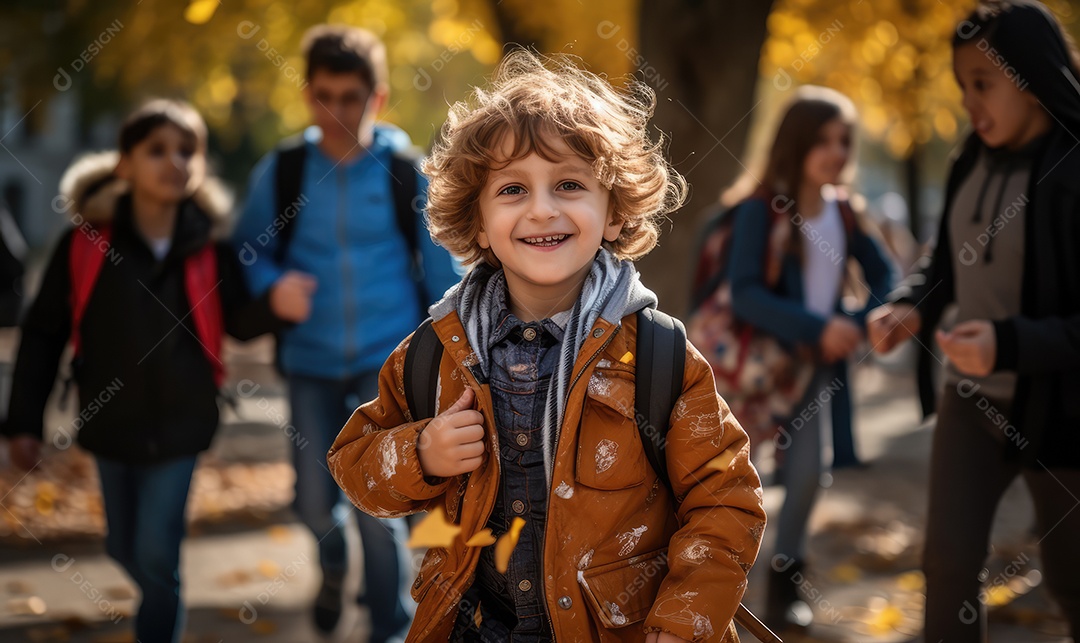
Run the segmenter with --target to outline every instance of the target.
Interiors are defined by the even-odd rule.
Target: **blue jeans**
[[[107,523],[106,550],[128,573],[141,590],[142,598],[135,621],[135,638],[144,643],[179,642],[184,624],[184,609],[181,601],[179,571],[180,543],[185,534],[184,512],[196,457],[184,457],[153,465],[133,465],[97,458]]]
[[[402,635],[409,625],[414,608],[403,573],[408,567],[408,556],[404,544],[409,534],[404,519],[378,519],[354,509],[328,471],[326,457],[332,443],[354,410],[378,395],[377,372],[370,372],[340,380],[297,375],[288,375],[289,398],[293,423],[300,439],[294,441],[294,464],[296,472],[295,512],[317,539],[320,562],[324,575],[343,576],[349,566],[344,524],[351,514],[356,519],[362,543],[365,593],[357,601],[370,609],[372,625],[371,642],[381,642],[392,636]]]

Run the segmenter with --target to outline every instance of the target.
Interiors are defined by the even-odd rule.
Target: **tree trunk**
[[[692,188],[690,198],[682,210],[672,215],[672,225],[663,226],[659,247],[638,263],[645,283],[659,295],[663,310],[683,318],[689,299],[691,266],[697,246],[697,237],[706,209],[715,204],[723,188],[733,182],[743,170],[744,147],[755,113],[760,51],[766,36],[766,20],[773,4],[772,0],[741,2],[734,0],[641,0],[639,73],[657,92],[657,106],[653,125],[663,132],[668,142],[667,151],[676,169],[686,177]],[[783,90],[791,80],[778,69],[775,80]]]

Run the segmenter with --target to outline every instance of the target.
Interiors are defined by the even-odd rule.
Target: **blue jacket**
[[[338,379],[379,369],[395,347],[426,317],[426,308],[460,279],[455,260],[421,231],[419,242],[425,272],[421,284],[425,301],[418,302],[407,243],[396,223],[389,168],[392,152],[410,146],[407,134],[391,126],[376,126],[372,149],[347,163],[338,163],[324,155],[317,145],[322,133],[314,126],[303,133],[307,149],[300,193],[306,200],[298,213],[285,262],[279,265],[274,258],[278,240],[274,226],[276,151],[266,155],[252,171],[247,200],[232,240],[245,266],[251,292],[262,294],[290,269],[312,274],[318,282],[309,319],[282,333],[280,350],[281,368],[287,373]],[[419,176],[419,197],[426,196],[427,181]],[[422,208],[418,208],[418,230],[425,231]]]
[[[771,334],[787,345],[802,344],[817,346],[828,319],[806,309],[801,266],[798,258],[788,253],[782,258],[779,282],[775,290],[766,287],[764,273],[764,256],[769,230],[768,204],[760,199],[750,199],[738,205],[734,213],[733,241],[728,271],[732,292],[732,308],[735,315],[755,327]],[[861,265],[866,287],[870,294],[866,306],[861,310],[849,312],[842,309],[838,296],[835,312],[849,317],[863,329],[868,312],[886,302],[894,281],[894,269],[873,239],[856,226],[847,247],[847,253]],[[852,440],[852,413],[846,360],[834,365],[840,389],[832,399],[832,417],[835,454],[851,461],[855,458]]]

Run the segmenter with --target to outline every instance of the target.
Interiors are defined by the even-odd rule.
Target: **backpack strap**
[[[201,250],[187,257],[184,264],[184,283],[194,325],[205,355],[212,368],[216,386],[220,387],[224,380],[224,367],[222,359],[222,348],[224,329],[224,323],[221,298],[217,291],[219,283],[216,250],[213,243],[207,243]]]
[[[287,256],[288,248],[294,235],[303,178],[303,170],[307,153],[305,141],[302,135],[288,139],[279,148],[275,176],[275,199],[274,206],[275,218],[274,225],[278,230],[278,244],[275,250],[274,259],[278,264],[282,264]]]
[[[407,405],[413,420],[431,418],[435,416],[437,386],[439,373],[439,366],[443,352],[443,346],[432,326],[433,319],[427,318],[414,333],[406,352],[403,378]]]
[[[397,151],[392,155],[390,167],[392,191],[397,225],[405,240],[415,263],[419,261],[419,235],[417,216],[413,203],[419,193],[418,164],[421,157],[414,150]]]
[[[656,309],[646,308],[637,312],[638,319],[636,346],[637,353],[635,381],[635,407],[638,426],[645,453],[654,470],[675,497],[667,470],[665,452],[671,412],[682,390],[685,363],[686,339],[685,329],[681,321]]]
[[[69,267],[71,286],[71,305],[72,315],[70,340],[74,349],[73,358],[78,359],[81,354],[81,324],[91,295],[102,268],[111,240],[112,227],[107,225],[95,228],[78,227],[73,234],[69,254]]]

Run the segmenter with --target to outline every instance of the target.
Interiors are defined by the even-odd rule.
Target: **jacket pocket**
[[[579,578],[586,601],[597,618],[607,628],[618,628],[637,623],[645,619],[654,603],[662,582],[667,574],[667,549],[663,548],[642,555],[589,569],[583,572]]]
[[[607,371],[595,370],[590,380],[582,414],[576,468],[576,480],[586,486],[603,490],[616,490],[637,486],[644,481],[648,466],[635,418],[634,399],[634,382],[631,374],[620,371]]]
[[[447,550],[443,548],[430,548],[425,554],[421,567],[411,588],[411,595],[417,603],[421,602],[433,586],[438,584],[443,575],[448,556]]]

